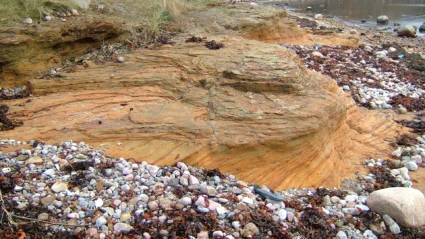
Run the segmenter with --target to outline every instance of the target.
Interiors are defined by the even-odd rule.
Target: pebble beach
[[[1,211],[0,224],[4,229],[0,234],[0,238],[225,238],[359,238],[425,238],[425,215],[421,212],[425,204],[425,196],[416,188],[408,173],[423,167],[425,160],[425,136],[418,135],[399,141],[393,153],[386,158],[365,158],[363,166],[370,172],[363,175],[357,174],[355,180],[345,179],[338,188],[301,188],[275,191],[265,186],[242,181],[232,175],[221,172],[217,169],[199,168],[176,161],[176,164],[162,167],[123,158],[108,157],[105,152],[83,142],[66,141],[49,144],[35,139],[27,142],[17,139],[0,139],[0,205]],[[316,26],[302,25],[300,18],[307,18],[314,22],[314,17],[291,13],[301,26],[311,30],[336,27],[360,35],[360,48],[322,46],[319,42],[313,46],[283,45],[281,46],[296,53],[306,67],[329,76],[334,79],[342,90],[351,95],[358,105],[373,110],[389,110],[396,114],[417,113],[424,109],[425,60],[421,56],[424,52],[424,38],[402,38],[377,30],[354,28],[323,19],[318,21]],[[27,88],[1,89],[1,95],[4,100],[28,96]]]
[[[417,170],[425,151],[425,144],[419,144],[412,147],[400,147],[392,154],[400,160],[368,159],[364,166],[370,168],[370,174],[357,176],[357,180],[345,180],[340,188],[333,189],[319,188],[292,189],[276,192],[264,187],[240,181],[232,175],[224,174],[215,169],[206,169],[189,166],[179,162],[172,166],[160,167],[143,162],[130,162],[122,158],[106,157],[103,151],[96,150],[83,142],[75,143],[71,141],[49,145],[36,141],[24,142],[4,140],[0,142],[1,147],[13,146],[32,147],[0,155],[3,166],[0,173],[2,192],[1,204],[4,211],[2,225],[23,225],[19,233],[46,238],[60,238],[71,235],[87,238],[212,238],[329,238],[333,236],[340,238],[373,238],[397,236],[397,238],[421,238],[423,231],[417,229],[401,228],[393,219],[381,216],[371,210],[367,202],[371,193],[378,189],[397,186],[412,190],[408,170]],[[425,138],[418,138],[418,142],[425,142]],[[411,152],[414,156],[401,156]]]

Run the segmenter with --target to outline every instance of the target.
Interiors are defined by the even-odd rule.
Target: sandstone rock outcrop
[[[359,45],[359,36],[347,33],[337,33],[332,30],[317,31],[313,32],[308,32],[303,29],[299,28],[297,22],[289,16],[285,10],[272,7],[268,7],[262,6],[251,10],[248,5],[239,4],[229,10],[232,14],[225,14],[221,8],[214,11],[196,13],[196,17],[203,20],[188,22],[190,33],[195,34],[226,34],[233,35],[235,34],[243,36],[244,38],[257,40],[268,43],[285,44],[313,45],[318,42],[324,45],[341,45],[355,47]]]
[[[425,225],[425,214],[423,213],[423,209],[425,206],[425,198],[423,193],[416,189],[410,188],[397,187],[395,188],[388,188],[375,191],[371,193],[367,200],[367,204],[372,210],[377,212],[382,215],[387,214],[392,218],[399,224],[406,227],[420,227]]]
[[[20,86],[26,84],[27,80],[36,76],[46,74],[49,69],[58,65],[63,61],[86,54],[91,50],[98,48],[103,44],[107,44],[111,41],[117,41],[125,31],[120,23],[110,20],[102,20],[93,18],[86,16],[75,16],[67,19],[67,22],[62,22],[58,20],[45,22],[34,23],[20,27],[0,28],[0,77],[1,87]]]
[[[147,161],[158,165],[173,164],[179,161],[208,168],[219,168],[224,172],[234,174],[242,179],[278,189],[305,186],[335,186],[344,178],[349,177],[366,155],[384,155],[391,151],[384,139],[397,133],[389,115],[375,114],[361,114],[351,99],[337,87],[334,80],[305,69],[295,54],[278,45],[249,40],[238,37],[217,37],[208,37],[225,45],[219,50],[209,50],[201,43],[183,43],[184,39],[172,46],[164,46],[154,50],[139,50],[124,56],[126,61],[122,63],[106,62],[102,64],[87,62],[87,66],[72,73],[64,73],[60,79],[31,79],[34,96],[29,103],[26,99],[10,101],[11,115],[25,124],[12,131],[2,132],[2,137],[26,140],[33,138],[51,142],[64,141],[70,139],[94,144],[102,143],[109,155]]]

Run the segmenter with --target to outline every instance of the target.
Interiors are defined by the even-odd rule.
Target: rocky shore
[[[366,175],[358,175],[357,179],[344,181],[342,187],[334,189],[318,188],[291,189],[277,192],[241,181],[232,175],[222,174],[218,169],[206,169],[189,166],[179,162],[172,166],[160,167],[143,162],[138,163],[119,158],[106,157],[104,152],[94,149],[83,142],[77,143],[70,141],[49,145],[37,141],[23,142],[12,140],[0,140],[1,147],[22,147],[23,149],[0,154],[1,167],[0,178],[1,196],[0,200],[2,211],[1,224],[4,229],[2,238],[24,238],[28,237],[61,238],[77,237],[84,238],[313,238],[420,238],[425,236],[423,229],[411,229],[425,224],[425,217],[419,209],[425,205],[423,193],[411,188],[408,170],[417,170],[425,153],[424,138],[418,137],[419,144],[412,147],[400,147],[392,154],[400,160],[368,159],[365,164],[371,171]],[[413,199],[417,201],[408,207],[402,204]],[[385,196],[386,191],[389,186],[394,191]]]
[[[66,141],[49,144],[38,140],[22,141],[18,138],[0,140],[0,214],[0,238],[248,238],[425,238],[425,215],[421,213],[425,204],[425,197],[420,191],[413,189],[415,182],[409,174],[423,167],[425,160],[425,137],[419,134],[414,137],[410,135],[404,135],[397,139],[394,152],[386,158],[365,158],[363,166],[370,173],[357,175],[355,180],[343,180],[340,187],[330,189],[321,187],[289,189],[276,192],[264,186],[245,182],[230,174],[222,173],[216,169],[206,169],[185,164],[176,157],[174,165],[161,167],[145,162],[107,156],[104,151],[96,149],[83,142]],[[423,52],[423,39],[406,39],[371,30],[355,29],[360,36],[360,47],[329,47],[318,43],[313,46],[286,44],[281,46],[296,53],[306,67],[329,76],[336,81],[339,87],[352,96],[358,105],[374,110],[393,110],[395,114],[418,113],[424,109],[424,72],[419,54]],[[2,89],[2,99],[26,97],[26,88]],[[352,28],[324,20],[313,27],[305,25],[313,31],[322,25],[331,28],[337,27],[349,32]],[[418,129],[421,120],[416,119],[416,126],[409,120],[404,123]],[[7,111],[2,113],[6,120]]]

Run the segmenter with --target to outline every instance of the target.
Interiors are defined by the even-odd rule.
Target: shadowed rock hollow
[[[277,45],[235,37],[218,37],[211,38],[224,45],[223,49],[210,51],[201,43],[178,43],[173,46],[164,46],[154,50],[139,50],[125,56],[125,63],[106,62],[101,64],[89,63],[86,68],[73,73],[66,73],[59,79],[31,80],[34,95],[32,101],[24,103],[26,99],[10,101],[12,117],[24,121],[24,126],[2,133],[2,137],[27,140],[34,138],[52,143],[71,139],[95,144],[102,143],[109,155],[147,161],[158,165],[173,164],[179,161],[208,168],[218,168],[227,173],[231,173],[244,180],[266,185],[275,189],[306,186],[336,186],[342,178],[351,177],[361,161],[370,156],[384,156],[391,150],[384,139],[397,135],[396,126],[389,116],[358,109],[350,98],[337,87],[335,81],[306,69],[295,54]]]

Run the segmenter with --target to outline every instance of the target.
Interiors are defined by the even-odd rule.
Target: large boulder
[[[380,24],[388,24],[389,20],[389,18],[385,15],[380,15],[382,16],[378,16],[377,19],[377,23]]]
[[[397,31],[398,36],[403,37],[416,37],[416,30],[413,26],[408,25],[400,27]]]
[[[396,222],[402,226],[407,227],[420,227],[425,225],[425,213],[422,212],[425,207],[425,197],[422,192],[416,189],[411,188],[397,187],[394,188],[388,188],[379,190],[371,193],[367,200],[367,204],[373,211],[377,212],[382,215],[386,214],[393,218]]]

